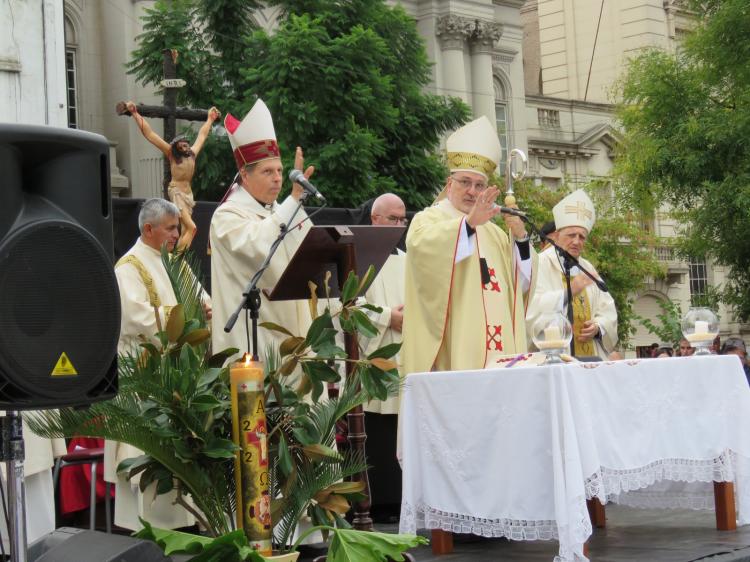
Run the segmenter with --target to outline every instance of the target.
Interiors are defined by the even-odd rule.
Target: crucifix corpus
[[[185,81],[177,78],[176,69],[177,51],[164,49],[163,56],[164,79],[161,83],[164,89],[163,106],[154,106],[120,101],[115,108],[119,115],[131,115],[145,138],[164,154],[164,171],[163,196],[176,204],[180,211],[181,234],[177,247],[181,250],[189,247],[195,235],[197,229],[192,219],[192,213],[195,203],[191,186],[191,181],[195,171],[195,161],[209,134],[213,122],[221,116],[219,112],[214,106],[208,110],[181,108],[176,107],[177,90],[185,85]],[[176,136],[176,119],[192,121],[205,121],[198,134],[192,147],[184,136]],[[144,117],[160,118],[164,119],[164,138],[172,139],[170,144],[153,131]]]

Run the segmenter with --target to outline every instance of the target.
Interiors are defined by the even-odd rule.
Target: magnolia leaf
[[[203,455],[213,458],[226,458],[231,459],[235,457],[235,452],[240,449],[232,440],[221,438],[213,438],[207,443],[206,448],[202,451]]]
[[[360,562],[366,560],[370,562],[385,562],[389,559],[396,561],[404,561],[401,553],[407,550],[430,542],[425,538],[417,535],[401,534],[392,534],[368,531],[362,531],[351,529],[334,529],[333,535],[326,558],[327,562]]]
[[[332,494],[323,502],[319,502],[320,507],[322,508],[342,515],[347,513],[350,509],[350,505],[347,499],[343,496],[336,494]]]
[[[393,369],[397,369],[397,363],[393,360],[375,357],[375,358],[370,359],[370,363],[382,371],[389,371]]]
[[[365,487],[365,481],[349,481],[343,482],[336,483],[325,489],[330,490],[336,493],[343,494],[355,493],[359,492],[364,491]]]
[[[227,348],[211,356],[208,362],[208,367],[222,367],[228,358],[233,356],[238,353],[239,350],[236,348]]]
[[[302,367],[305,372],[310,378],[314,385],[315,381],[333,382],[337,382],[341,379],[339,373],[325,362],[323,361],[306,361],[302,363]]]
[[[187,344],[193,346],[197,346],[208,340],[211,336],[210,330],[203,328],[199,328],[191,331],[180,337],[177,343],[180,344]]]
[[[375,269],[371,264],[360,282],[357,291],[357,295],[363,295],[367,290],[375,278]]]
[[[393,343],[389,344],[377,349],[372,353],[368,355],[368,359],[379,358],[384,358],[388,359],[396,355],[400,350],[402,344],[400,343]]]
[[[317,291],[317,285],[311,281],[308,281],[308,285],[310,292],[310,298],[308,302],[310,311],[311,318],[313,319],[317,318],[318,314],[318,299],[316,291]]]
[[[328,460],[339,461],[343,460],[342,456],[335,450],[329,447],[319,443],[308,445],[301,447],[306,456],[313,460]]]
[[[330,286],[330,281],[332,277],[332,273],[330,270],[326,270],[324,277],[324,287],[327,300],[328,299],[330,299],[330,293],[331,295]]]
[[[191,400],[190,407],[195,410],[202,412],[207,411],[222,405],[222,401],[221,401],[214,396],[209,394],[204,394],[197,397]]]
[[[299,359],[295,356],[291,356],[284,361],[279,369],[279,374],[286,376],[290,375],[295,369],[299,361]]]
[[[166,331],[168,341],[172,343],[176,343],[182,334],[185,324],[185,318],[182,304],[178,304],[171,309],[167,322]]]
[[[309,393],[312,388],[312,383],[309,376],[305,372],[301,377],[297,388],[295,392],[298,397],[302,397]]]
[[[221,372],[221,368],[208,368],[201,373],[198,379],[197,386],[198,389],[204,389],[217,380]]]
[[[313,497],[314,500],[319,503],[325,502],[328,498],[333,492],[330,488],[326,488],[326,489],[318,491]]]
[[[147,351],[153,357],[159,357],[161,354],[154,344],[149,342],[141,342],[139,345]]]
[[[308,330],[305,340],[308,346],[318,343],[325,329],[333,329],[333,325],[330,313],[327,309],[325,312],[313,320]],[[330,333],[326,332],[325,338],[326,337],[330,339]]]
[[[368,338],[372,338],[378,336],[378,330],[366,314],[359,310],[352,310],[351,312],[352,318],[358,331]]]
[[[341,291],[341,301],[346,304],[353,300],[357,296],[358,286],[358,280],[356,274],[352,271],[350,271],[344,284]]]
[[[367,310],[369,310],[373,312],[380,313],[383,311],[383,308],[372,304],[366,303],[359,305],[359,308],[363,308]]]
[[[320,380],[316,379],[311,379],[312,387],[312,392],[311,396],[313,403],[318,403],[319,400],[322,394],[324,389],[324,385]]]
[[[263,322],[258,324],[259,326],[271,331],[274,331],[282,333],[288,336],[292,336],[294,335],[281,325],[271,322]]]
[[[303,343],[305,342],[305,339],[300,337],[293,336],[287,338],[283,341],[279,347],[279,354],[283,357],[292,353]]]
[[[388,392],[387,388],[380,379],[380,371],[373,367],[369,367],[363,369],[360,375],[362,386],[371,399],[374,398],[382,401],[386,400],[388,396]]]

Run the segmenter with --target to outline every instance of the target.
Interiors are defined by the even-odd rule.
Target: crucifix
[[[154,106],[121,101],[116,105],[117,114],[132,116],[145,138],[160,150],[164,156],[164,170],[163,197],[172,201],[180,209],[181,235],[177,248],[182,249],[189,247],[197,230],[192,219],[192,210],[195,205],[191,186],[191,182],[195,169],[195,161],[210,131],[212,124],[220,115],[217,109],[213,107],[207,111],[203,110],[176,107],[177,90],[185,85],[185,81],[177,78],[176,69],[177,51],[164,49],[163,56],[164,80],[160,83],[164,88],[163,106]],[[176,119],[192,121],[206,120],[199,131],[195,142],[191,147],[185,137],[176,137]],[[171,140],[170,144],[152,130],[143,117],[163,118],[164,124],[164,137]]]

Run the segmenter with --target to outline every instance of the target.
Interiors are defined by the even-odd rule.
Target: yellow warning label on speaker
[[[51,376],[63,376],[78,375],[78,373],[65,352],[62,353],[51,373]]]

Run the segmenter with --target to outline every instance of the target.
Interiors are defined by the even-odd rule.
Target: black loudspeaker
[[[114,396],[117,391],[117,346],[120,324],[119,294],[113,268],[113,236],[107,140],[102,136],[70,129],[0,123],[0,408],[17,410],[84,405]]]
[[[166,557],[158,546],[153,542],[121,535],[108,534],[100,532],[70,528],[60,528],[32,543],[28,550],[28,561],[33,562],[170,562],[175,558]]]

